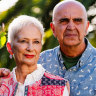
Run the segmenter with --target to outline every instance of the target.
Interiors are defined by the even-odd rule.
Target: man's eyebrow
[[[80,18],[75,18],[72,20],[77,21],[82,21],[84,19]]]
[[[64,17],[66,18],[62,18],[58,21],[60,22],[67,21],[69,21],[69,18],[68,18]]]

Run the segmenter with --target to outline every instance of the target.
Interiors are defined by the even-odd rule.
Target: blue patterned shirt
[[[61,54],[60,50],[60,46],[57,47],[53,49],[47,50],[41,53],[40,58],[38,62],[38,63],[42,64],[45,69],[53,74],[58,75],[65,78],[69,80],[70,86],[70,96],[96,96],[96,49],[89,43],[87,39],[86,38],[87,44],[87,46],[81,57],[78,62],[76,66],[74,66],[67,70],[66,69],[63,63],[64,63],[64,61]]]

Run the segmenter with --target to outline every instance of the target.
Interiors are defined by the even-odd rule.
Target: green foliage
[[[1,27],[0,28],[0,49],[3,47],[6,42],[6,31],[5,33]]]
[[[10,59],[9,56],[9,54],[6,48],[6,46],[2,46],[4,47],[0,50],[0,67],[5,67],[10,69],[11,71],[13,67],[16,66],[14,60],[15,59]]]
[[[80,0],[78,0],[82,2],[81,3],[86,7],[87,11],[90,5],[91,7],[94,3],[95,4],[96,1],[94,0]]]
[[[91,35],[88,35],[88,38],[91,44],[96,48],[96,31],[94,31],[89,34]]]
[[[6,36],[2,36],[1,38],[0,36],[0,49],[3,47],[6,41]]]
[[[44,41],[43,49],[42,50],[50,49],[56,47],[58,44],[59,46],[57,39],[54,37],[51,29],[48,29],[45,34],[44,37],[43,41]]]

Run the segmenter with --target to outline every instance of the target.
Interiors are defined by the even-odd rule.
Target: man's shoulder
[[[52,63],[53,64],[55,62],[56,63],[57,61],[56,60],[57,60],[57,58],[58,56],[57,56],[58,51],[60,47],[58,46],[52,49],[46,50],[42,52],[40,55],[39,60],[38,60],[38,64],[43,64],[44,63],[44,65],[47,65]],[[56,62],[55,61],[56,61]]]
[[[60,47],[58,45],[57,47],[50,49],[44,51],[40,53],[40,56],[44,55],[48,55],[50,54],[54,55],[52,54],[57,53]]]
[[[12,71],[8,76],[4,77],[2,77],[2,84],[7,85],[5,86],[9,85],[8,86],[12,84],[13,84],[14,80],[13,81],[13,76]]]
[[[92,46],[92,44],[90,44],[90,42],[88,44],[87,48],[86,48],[86,51],[89,51],[87,52],[88,54],[90,53],[91,55],[96,55],[96,48],[94,46]],[[92,54],[91,53],[92,53]]]

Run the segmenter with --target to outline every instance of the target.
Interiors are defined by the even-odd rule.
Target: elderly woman
[[[14,58],[16,63],[16,67],[12,69],[14,70],[6,77],[6,80],[4,76],[3,81],[0,90],[0,96],[69,96],[68,87],[66,87],[68,84],[67,80],[64,79],[59,77],[60,76],[55,76],[45,71],[41,64],[37,64],[38,58],[39,60],[39,55],[41,51],[42,45],[42,39],[44,32],[43,26],[42,25],[36,18],[24,15],[21,15],[12,21],[12,22],[9,26],[8,32],[8,36],[7,49],[10,54],[10,58],[13,55]]]

